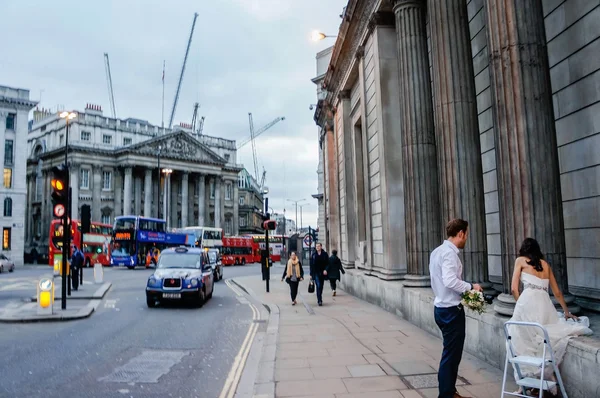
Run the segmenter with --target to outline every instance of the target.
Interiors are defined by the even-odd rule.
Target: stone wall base
[[[426,287],[414,288],[405,287],[401,281],[385,281],[373,276],[366,275],[363,271],[350,269],[341,279],[341,288],[348,293],[380,307],[401,317],[441,339],[441,334],[434,320],[433,311],[434,296],[432,290]],[[581,398],[600,397],[600,340],[591,337],[572,338],[560,369],[570,398]],[[480,315],[467,310],[467,337],[465,341],[465,350],[480,359],[503,370],[505,358],[504,334],[501,326],[509,319],[496,314],[492,306],[488,306],[487,312]]]

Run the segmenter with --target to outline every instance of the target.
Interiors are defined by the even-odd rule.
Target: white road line
[[[248,304],[253,312],[252,323],[236,357],[235,358],[219,398],[233,398],[235,394],[238,384],[241,378],[241,375],[250,352],[251,347],[259,326],[255,321],[260,319],[260,312],[252,303],[248,302]],[[227,286],[235,292],[239,297],[241,294],[226,280]]]

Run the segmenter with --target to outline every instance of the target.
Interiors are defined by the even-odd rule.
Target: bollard
[[[94,281],[96,284],[100,284],[103,283],[103,268],[102,264],[98,263],[95,263],[94,266]]]
[[[38,307],[37,311],[38,315],[53,315],[54,293],[54,287],[53,276],[50,277],[44,277],[40,279],[37,285],[37,301]]]

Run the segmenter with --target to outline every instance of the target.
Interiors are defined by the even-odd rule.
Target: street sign
[[[312,235],[308,234],[304,237],[303,242],[305,247],[310,247],[312,244],[313,240]]]
[[[54,284],[53,277],[44,277],[39,280],[37,288],[37,311],[38,315],[53,315],[54,291]]]
[[[55,216],[60,218],[61,216],[62,218],[65,213],[65,206],[62,204],[56,204],[54,208],[54,214]]]

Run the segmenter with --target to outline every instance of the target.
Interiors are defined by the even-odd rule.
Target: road
[[[152,270],[130,270],[105,268],[105,280],[112,282],[112,287],[94,314],[88,319],[71,322],[16,324],[0,324],[0,350],[3,358],[0,368],[0,397],[186,397],[218,398],[240,348],[253,321],[253,311],[244,298],[240,298],[223,280],[216,284],[213,298],[200,309],[173,306],[150,309],[146,307],[144,289],[146,280]],[[48,271],[42,266],[27,266],[10,274],[0,274],[0,306],[7,301],[30,297],[35,290],[25,289],[26,280]],[[260,267],[255,264],[236,267],[225,267],[224,278],[251,275],[260,276]],[[84,278],[92,278],[91,270],[87,269]],[[12,284],[13,289],[5,289]]]

